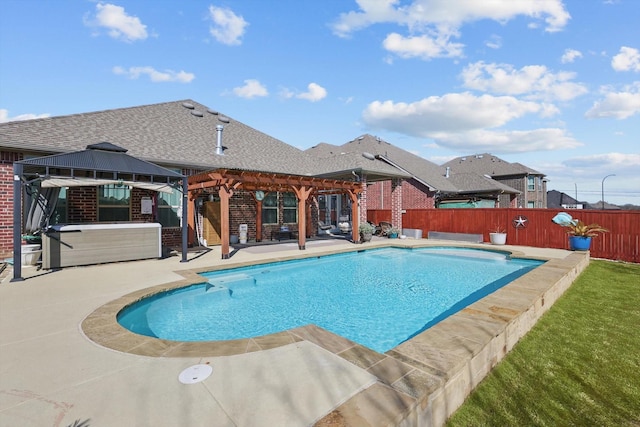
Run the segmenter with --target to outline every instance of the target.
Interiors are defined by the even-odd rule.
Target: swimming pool
[[[265,264],[202,274],[208,282],[161,293],[128,306],[118,314],[118,322],[126,328],[139,334],[177,341],[201,341],[238,339],[274,333],[312,323],[380,352],[385,352],[464,307],[503,286],[541,264],[540,260],[508,259],[507,254],[481,250],[450,248],[385,248],[283,262]]]

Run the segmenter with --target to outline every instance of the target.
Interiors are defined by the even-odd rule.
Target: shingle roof
[[[302,151],[192,100],[184,100],[157,104],[32,120],[0,123],[0,146],[22,150],[58,153],[82,150],[89,144],[106,141],[128,149],[129,155],[155,163],[201,169],[229,168],[299,175],[313,174],[317,168],[317,161]],[[225,148],[223,156],[215,155],[216,125],[223,125],[222,144]]]
[[[519,163],[509,163],[489,153],[483,153],[474,155],[457,157],[442,165],[450,168],[453,173],[467,173],[471,172],[481,175],[499,176],[522,175],[545,175]]]
[[[472,173],[451,173],[449,179],[456,187],[460,189],[459,194],[480,193],[493,192],[497,191],[508,194],[519,194],[521,192],[511,187],[487,177]]]
[[[391,144],[377,137],[367,134],[365,134],[340,146],[335,146],[324,143],[307,150],[308,152],[320,157],[326,156],[330,153],[334,155],[334,158],[340,155],[339,153],[354,153],[361,157],[363,153],[368,153],[382,157],[423,182],[431,188],[437,190],[452,192],[457,192],[458,190],[455,186],[444,177],[445,173],[445,169],[427,160]]]
[[[411,177],[412,175],[401,170],[380,159],[363,157],[363,152],[357,151],[345,151],[340,147],[324,143],[322,143],[306,150],[306,152],[316,158],[317,164],[317,175],[322,176],[330,176],[339,179],[343,179],[352,178],[352,172],[363,173],[367,175],[367,180],[370,182],[378,180],[387,180],[392,177],[407,178]]]

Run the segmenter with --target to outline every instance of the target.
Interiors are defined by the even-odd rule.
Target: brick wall
[[[230,235],[239,235],[239,224],[247,224],[248,229],[247,240],[256,240],[256,202],[251,193],[243,190],[236,190],[229,202],[230,207],[229,218],[230,223],[229,225]],[[265,237],[263,225],[263,240]]]
[[[13,152],[0,151],[0,256],[3,259],[12,256],[13,246],[13,162],[23,160],[22,154]]]
[[[435,208],[435,192],[429,191],[429,189],[421,183],[414,179],[408,179],[402,185],[402,191],[403,209],[428,209]]]
[[[68,214],[67,221],[69,223],[86,223],[97,222],[97,187],[70,187],[67,192],[67,210]]]

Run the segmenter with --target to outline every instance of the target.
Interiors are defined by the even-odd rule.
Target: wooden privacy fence
[[[421,229],[425,237],[430,231],[483,234],[485,242],[489,242],[489,233],[500,227],[507,231],[507,244],[548,248],[569,249],[568,239],[565,228],[552,222],[552,218],[560,212],[566,212],[575,219],[579,219],[588,224],[596,223],[610,231],[591,239],[591,257],[640,263],[640,211],[576,210],[502,208],[498,209],[483,209],[407,209],[402,218],[402,228]],[[369,221],[377,224],[381,221],[390,221],[391,210],[369,210],[367,216]],[[514,220],[525,219],[525,227],[514,227]]]

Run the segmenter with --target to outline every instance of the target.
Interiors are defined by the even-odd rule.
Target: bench
[[[297,239],[297,232],[288,230],[274,230],[271,236],[271,240],[277,239],[278,241],[285,240]]]
[[[428,231],[428,239],[450,240],[477,243],[483,243],[483,234],[460,233],[446,232]]]

